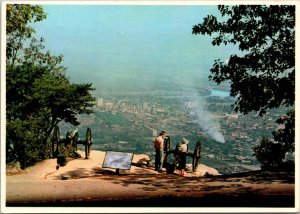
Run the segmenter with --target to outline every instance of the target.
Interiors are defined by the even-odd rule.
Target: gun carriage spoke
[[[58,151],[58,146],[60,142],[60,131],[58,126],[57,125],[54,129],[52,139],[52,157],[57,157]]]
[[[196,143],[193,155],[192,168],[193,172],[195,172],[198,166],[199,162],[201,155],[200,157],[201,149],[201,143],[200,141],[196,141],[198,142]]]
[[[87,159],[89,158],[91,145],[92,144],[91,139],[92,138],[91,129],[89,128],[87,128],[86,134],[85,149],[85,158]]]

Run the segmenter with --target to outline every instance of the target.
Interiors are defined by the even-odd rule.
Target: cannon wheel
[[[170,149],[170,137],[168,136],[166,136],[164,140],[164,147],[163,151],[164,149],[164,154],[163,167],[165,166],[168,159],[168,155],[170,152],[169,153]]]
[[[192,167],[193,172],[195,172],[198,166],[199,161],[200,157],[201,149],[201,142],[198,141],[195,146],[194,152],[193,156]]]
[[[79,139],[79,135],[77,131],[73,139],[73,146],[76,152],[78,149],[78,144],[77,143]]]
[[[53,133],[52,142],[52,156],[55,157],[57,156],[59,142],[60,140],[60,131],[58,126],[57,125],[54,129]]]
[[[88,128],[86,134],[85,149],[85,158],[87,159],[89,158],[91,145],[92,144],[91,139],[92,137],[91,130],[92,129]]]
[[[167,136],[166,137],[164,140],[164,151],[166,152],[170,150],[170,138],[171,137]]]

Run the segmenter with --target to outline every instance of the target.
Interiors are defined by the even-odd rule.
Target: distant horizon
[[[189,86],[185,87],[181,86],[176,88],[176,85],[175,85],[168,89],[167,85],[163,88],[158,88],[151,90],[140,90],[137,88],[127,88],[127,90],[114,91],[110,91],[108,87],[106,90],[100,91],[95,91],[94,94],[97,98],[103,96],[111,96],[130,95],[147,95],[151,94],[154,95],[160,92],[176,95],[180,96],[179,93],[178,94],[179,90],[181,93],[180,94],[189,93],[187,92],[193,90],[193,93],[198,90],[201,91],[201,90],[205,90],[212,91],[212,94],[208,96],[222,96],[226,95],[230,96],[230,90],[229,86],[225,86],[211,85],[210,86],[209,83],[205,86],[201,86],[197,87]]]
[[[211,6],[206,5],[118,5],[46,5],[41,4],[47,14],[47,19],[33,24],[38,38],[44,37],[46,49],[55,55],[63,54],[64,58],[63,65],[67,67],[67,75],[73,83],[92,83],[96,90],[96,94],[102,91],[117,93],[118,91],[151,90],[165,84],[173,85],[192,86],[196,87],[206,82],[211,85],[215,84],[208,81],[208,76],[215,59],[227,60],[238,48],[231,45],[214,47],[211,43],[212,37],[192,34],[192,26],[202,22],[204,17],[211,14],[220,16],[216,5]]]

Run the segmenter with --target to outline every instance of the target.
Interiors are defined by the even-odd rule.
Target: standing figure
[[[163,163],[164,157],[164,137],[166,136],[166,132],[165,131],[161,131],[158,137],[153,141],[155,150],[155,170],[161,172],[162,170]]]
[[[179,161],[178,168],[180,171],[180,176],[184,176],[185,175],[186,163],[186,157],[188,150],[188,140],[186,138],[182,138],[181,142],[178,145],[178,155]]]

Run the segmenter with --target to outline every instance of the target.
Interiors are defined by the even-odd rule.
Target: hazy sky
[[[211,37],[192,34],[192,27],[202,21],[209,14],[219,15],[217,6],[157,6],[119,5],[115,6],[103,5],[43,5],[44,9],[47,14],[47,19],[35,25],[37,36],[45,38],[46,42],[46,48],[56,55],[64,54],[64,64],[68,69],[68,75],[74,82],[92,82],[98,90],[103,90],[109,85],[113,87],[117,86],[140,85],[144,86],[158,84],[163,80],[175,83],[190,84],[197,84],[202,77],[206,78],[215,59],[226,60],[235,48],[228,46],[215,47],[211,45]]]

